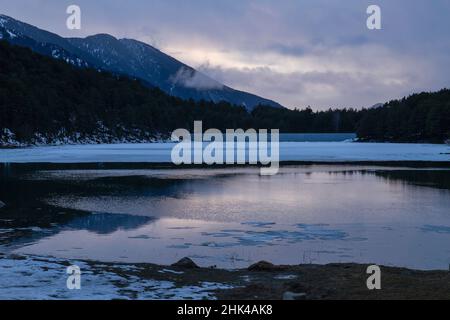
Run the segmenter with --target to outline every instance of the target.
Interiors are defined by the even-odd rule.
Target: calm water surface
[[[286,167],[277,176],[261,177],[257,169],[151,170],[70,170],[29,172],[9,182],[7,186],[39,193],[38,198],[53,206],[84,210],[94,214],[74,217],[53,227],[39,230],[31,237],[14,242],[1,250],[29,254],[108,261],[143,262],[170,264],[187,255],[203,266],[215,265],[227,268],[245,267],[258,260],[290,264],[303,263],[364,262],[424,269],[448,269],[450,262],[450,171],[391,168],[323,165]]]

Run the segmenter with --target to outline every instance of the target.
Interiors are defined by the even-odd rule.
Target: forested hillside
[[[436,93],[423,93],[398,101],[392,101],[380,108],[357,111],[353,109],[333,110],[314,112],[309,108],[301,110],[278,109],[260,105],[250,113],[244,108],[225,103],[186,101],[170,96],[158,89],[151,89],[135,80],[91,69],[80,69],[64,62],[40,55],[28,49],[11,45],[4,41],[0,41],[0,146],[52,143],[94,143],[151,141],[167,135],[176,128],[192,128],[194,120],[203,120],[205,128],[217,128],[221,130],[228,128],[279,128],[281,132],[356,132],[362,140],[405,141],[428,141],[441,142],[449,137],[450,93],[447,89]]]
[[[166,135],[176,128],[192,128],[194,120],[203,120],[205,128],[217,128],[223,130],[227,128],[278,128],[286,132],[313,132],[317,131],[334,132],[355,131],[352,121],[345,120],[347,112],[314,113],[310,110],[298,111],[281,110],[269,107],[257,107],[253,113],[248,113],[245,108],[223,103],[185,101],[168,95],[157,89],[150,89],[136,81],[91,69],[80,69],[63,62],[37,54],[28,49],[11,45],[1,40],[0,46],[0,123],[2,144],[7,145],[14,141],[21,143],[85,143],[131,141],[149,141],[161,135]]]
[[[89,36],[85,38],[65,38],[58,35],[38,28],[34,26],[17,20],[5,15],[0,14],[0,38],[5,40],[12,44],[30,48],[35,52],[60,60],[64,61],[79,67],[90,67],[112,73],[119,74],[135,79],[140,79],[147,85],[159,88],[165,92],[182,99],[192,99],[196,101],[205,100],[215,102],[226,101],[232,104],[245,106],[247,110],[252,110],[257,106],[261,104],[282,108],[277,102],[246,92],[233,89],[213,79],[152,46],[134,39],[118,39],[108,34],[100,34]]]
[[[244,108],[235,107],[226,103],[216,104],[205,102],[184,101],[167,95],[158,89],[150,89],[139,82],[90,69],[79,69],[60,61],[39,55],[26,48],[14,47],[2,41],[0,47],[0,127],[4,137],[13,133],[16,141],[25,142],[77,142],[148,141],[160,133],[164,134],[181,127],[190,128],[193,124],[194,119],[203,119],[208,125],[217,127],[246,125],[249,116]]]
[[[445,89],[438,92],[415,94],[400,100],[393,100],[379,108],[366,110],[362,111],[363,115],[360,122],[357,125],[357,133],[360,138],[364,140],[410,142],[443,142],[450,137],[450,90]]]

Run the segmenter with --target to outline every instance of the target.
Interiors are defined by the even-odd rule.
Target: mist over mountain
[[[29,48],[13,45],[7,41],[0,40],[0,106],[0,147],[55,144],[79,144],[149,142],[167,138],[174,129],[181,128],[191,129],[195,120],[202,120],[207,127],[224,129],[244,126],[249,122],[250,114],[245,108],[224,102],[217,103],[204,101],[185,100],[169,95],[158,88],[149,88],[140,81],[108,72],[100,72],[92,68],[83,68],[34,52]],[[264,108],[282,110],[269,107]]]
[[[450,137],[450,90],[445,89],[438,92],[416,94],[403,99],[390,101],[381,107],[358,110],[352,109],[332,109],[325,111],[313,111],[310,107],[303,110],[258,106],[250,112],[243,107],[224,102],[217,103],[204,101],[185,100],[169,95],[158,88],[149,88],[140,81],[91,68],[80,68],[77,63],[68,63],[34,52],[28,48],[14,45],[0,39],[0,119],[0,147],[52,144],[107,143],[149,142],[166,138],[177,128],[185,128],[191,131],[194,120],[202,120],[204,129],[215,128],[224,131],[229,128],[258,129],[276,128],[285,133],[337,133],[356,132],[359,139],[366,141],[419,142],[443,142]]]
[[[234,105],[243,106],[250,111],[259,105],[281,108],[281,105],[273,101],[245,92],[232,89],[149,45],[133,39],[119,39],[107,34],[100,34],[83,38],[64,38],[52,33],[14,19],[4,15],[0,15],[0,39],[4,39],[13,44],[29,47],[34,51],[58,59],[63,60],[78,67],[89,67],[127,76],[133,79],[139,79],[149,86],[156,87],[171,95],[184,99],[202,100],[216,102],[224,101]]]

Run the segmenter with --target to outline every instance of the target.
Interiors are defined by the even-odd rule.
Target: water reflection
[[[61,194],[46,199],[51,204],[80,210],[138,215],[161,218],[171,217],[175,218],[222,222],[237,222],[248,221],[271,222],[275,221],[292,224],[301,223],[339,223],[343,221],[355,223],[383,223],[387,221],[399,223],[439,222],[448,217],[448,208],[450,204],[449,189],[442,194],[437,189],[416,187],[407,179],[410,171],[402,171],[354,170],[349,169],[340,171],[287,171],[273,177],[262,177],[256,174],[246,173],[238,175],[233,173],[204,177],[195,176],[185,177],[148,177],[142,176],[97,178],[83,183],[89,191],[84,194]],[[441,174],[423,174],[438,184],[449,172],[440,170]],[[390,174],[395,175],[395,180]],[[135,178],[137,183],[133,184]]]
[[[378,176],[383,177],[392,183],[396,182],[421,186],[450,190],[450,170],[409,170],[387,171],[380,170],[373,172]]]
[[[98,234],[108,234],[113,233],[119,230],[133,230],[149,223],[154,219],[150,217],[117,214],[99,213],[94,213],[94,214],[73,219],[64,226],[67,229],[84,230]]]
[[[420,170],[346,166],[304,166],[284,168],[278,176],[262,177],[252,170],[142,170],[46,171],[3,177],[0,184],[0,198],[8,203],[7,209],[1,209],[0,236],[3,229],[17,230],[25,226],[46,228],[46,232],[36,233],[24,244],[22,236],[16,252],[110,261],[147,262],[169,264],[184,256],[190,256],[204,266],[243,267],[256,260],[264,259],[279,263],[371,262],[425,269],[436,268],[447,269],[450,260],[450,214],[449,170]]]

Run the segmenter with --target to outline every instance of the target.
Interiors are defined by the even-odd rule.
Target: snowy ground
[[[280,161],[326,161],[333,162],[356,161],[450,161],[450,146],[441,144],[410,144],[376,143],[326,142],[280,142]],[[38,147],[15,149],[6,149],[0,150],[0,163],[23,163],[32,162],[41,163],[46,162],[63,163],[112,162],[146,162],[150,163],[161,162],[171,162],[171,151],[175,143],[150,143],[148,144],[70,145],[46,147]]]
[[[23,299],[46,299],[65,300],[69,299],[82,300],[136,299],[152,300],[157,299],[167,300],[192,299],[196,300],[207,299],[215,299],[211,291],[222,289],[229,289],[231,286],[218,283],[202,282],[196,285],[178,286],[172,281],[144,279],[132,274],[142,268],[134,265],[116,265],[112,268],[106,265],[89,263],[82,261],[70,261],[70,265],[77,265],[81,270],[81,290],[68,290],[66,283],[68,276],[66,272],[69,261],[60,259],[28,256],[0,257],[0,300]],[[159,271],[164,273],[177,272],[169,269],[163,269]]]

